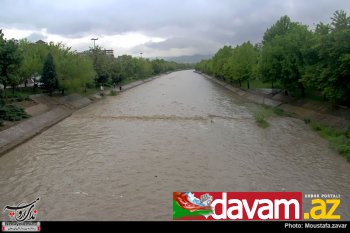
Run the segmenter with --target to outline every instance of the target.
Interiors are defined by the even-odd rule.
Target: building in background
[[[109,55],[114,56],[114,53],[112,49],[108,50],[104,49],[106,50],[103,50],[106,55]]]

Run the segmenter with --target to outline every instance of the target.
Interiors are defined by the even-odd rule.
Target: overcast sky
[[[283,15],[288,15],[294,20],[311,26],[321,21],[328,22],[335,10],[343,9],[349,14],[350,0],[0,0],[0,27],[7,38],[27,38],[32,41],[41,39],[45,41],[63,42],[74,50],[83,51],[94,45],[91,38],[98,38],[96,44],[107,49],[114,49],[115,55],[128,54],[138,56],[142,52],[144,57],[157,57],[202,54],[212,54],[225,44],[236,45],[248,40],[255,42],[260,41],[265,30]]]

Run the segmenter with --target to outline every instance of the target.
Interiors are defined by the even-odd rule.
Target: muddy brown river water
[[[286,117],[275,117],[270,119],[270,128],[262,129],[257,126],[249,110],[252,104],[246,102],[222,87],[189,70],[169,74],[115,96],[104,99],[80,110],[56,125],[6,154],[0,158],[0,209],[7,205],[24,201],[28,202],[40,197],[37,207],[39,220],[172,220],[172,192],[177,191],[301,191],[305,193],[328,193],[341,194],[341,205],[337,211],[342,216],[342,220],[350,220],[350,163],[329,148],[328,144],[300,120]],[[1,219],[5,218],[3,212]]]

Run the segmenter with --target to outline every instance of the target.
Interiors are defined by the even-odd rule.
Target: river
[[[172,220],[172,192],[177,191],[301,191],[305,193],[328,193],[341,194],[341,205],[336,212],[341,214],[343,220],[350,220],[350,164],[342,157],[329,148],[328,144],[299,119],[284,117],[275,117],[269,120],[271,126],[263,130],[257,126],[249,110],[252,105],[220,86],[191,71],[190,70],[171,73],[122,93],[117,96],[112,96],[83,108],[46,131],[11,151],[0,158],[0,208],[23,201],[29,202],[41,197],[37,207],[39,220]]]

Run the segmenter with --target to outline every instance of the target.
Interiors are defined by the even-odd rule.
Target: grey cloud
[[[28,40],[32,42],[37,42],[35,41],[41,40],[45,41],[47,38],[48,37],[40,33],[33,33],[28,36],[27,37]]]
[[[329,0],[248,0],[244,1],[238,0],[101,0],[58,0],[54,1],[40,0],[0,0],[1,13],[0,18],[0,27],[13,27],[21,29],[34,29],[38,31],[44,28],[50,33],[70,38],[76,38],[93,35],[112,35],[130,32],[140,32],[150,36],[168,38],[167,42],[141,45],[149,50],[160,45],[159,49],[167,49],[166,46],[181,47],[194,47],[198,50],[204,49],[214,51],[218,45],[241,43],[248,40],[255,42],[261,40],[263,32],[276,21],[281,15],[288,15],[294,20],[310,25],[320,21],[327,22],[335,10],[343,9],[348,11],[349,5],[348,0],[339,0],[335,1]],[[207,45],[213,48],[207,49]]]
[[[153,50],[166,51],[170,49],[192,49],[196,52],[193,53],[209,54],[213,54],[219,47],[220,49],[221,44],[213,41],[202,38],[184,37],[175,37],[166,40],[162,42],[149,42],[135,47],[130,51],[133,53],[138,53],[141,51],[145,53],[146,54],[152,52]]]

